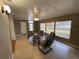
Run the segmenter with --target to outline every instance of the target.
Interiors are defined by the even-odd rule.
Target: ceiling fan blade
[[[8,0],[10,2],[13,0]]]

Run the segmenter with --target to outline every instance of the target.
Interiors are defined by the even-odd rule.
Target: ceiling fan
[[[10,2],[13,0],[8,0]]]
[[[39,21],[40,19],[40,10],[36,7],[34,7],[33,12],[33,17],[34,21]]]

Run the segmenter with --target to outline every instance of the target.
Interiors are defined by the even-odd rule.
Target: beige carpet
[[[27,37],[23,37],[19,38],[16,42],[16,47],[14,55],[14,58],[12,59],[56,59],[54,54],[51,53],[51,52],[46,55],[45,55],[39,51],[39,49],[35,46],[32,45],[26,38]]]
[[[67,45],[59,42],[58,41],[54,41],[54,43],[52,45],[53,50],[47,54],[45,55],[41,52],[39,50],[37,47],[38,46],[33,46],[31,42],[32,42],[32,39],[30,43],[28,39],[25,38],[27,37],[21,36],[23,37],[19,37],[16,41],[16,47],[14,55],[14,58],[12,59],[79,59],[79,48],[78,50]]]

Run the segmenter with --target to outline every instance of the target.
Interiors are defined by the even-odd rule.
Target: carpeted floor
[[[20,38],[20,39],[16,41],[16,50],[14,54],[14,59],[49,59],[49,57],[52,59],[56,59],[53,54],[49,54],[45,55],[41,53],[37,47],[32,45],[25,37],[24,37]],[[52,57],[54,58],[51,58]]]
[[[79,51],[78,51],[71,47],[67,45],[63,44],[59,42],[55,42],[52,47],[54,49],[52,51],[45,55],[41,52],[39,50],[36,46],[34,46],[30,43],[28,39],[25,38],[27,37],[20,37],[20,38],[16,40],[16,47],[14,55],[14,58],[12,59],[79,59]]]

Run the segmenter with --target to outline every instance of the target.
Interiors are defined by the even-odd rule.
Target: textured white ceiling
[[[41,14],[40,15],[41,18],[45,19],[53,17],[56,17],[69,14],[75,13],[79,12],[79,0],[13,0],[10,2],[7,1],[9,0],[5,0],[7,3],[8,4],[11,6],[13,14],[15,19],[24,19],[22,20],[27,19],[28,16],[31,15],[32,11],[34,5],[36,5],[38,9],[39,9]],[[28,11],[31,10],[31,12]],[[28,14],[29,13],[31,14]]]

